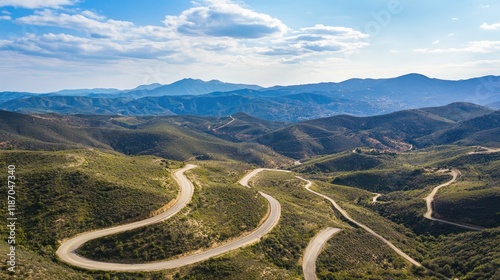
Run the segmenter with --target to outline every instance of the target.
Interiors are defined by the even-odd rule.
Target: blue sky
[[[355,77],[393,77],[409,73],[421,73],[431,77],[447,79],[461,79],[486,75],[500,75],[500,2],[492,0],[420,0],[360,0],[356,1],[314,0],[307,1],[289,0],[217,0],[173,1],[145,0],[141,1],[95,0],[0,0],[0,91],[21,91],[46,92],[69,88],[113,87],[123,89],[151,83],[169,83],[188,77],[206,80],[216,79],[228,82],[259,84],[265,86],[340,81]]]

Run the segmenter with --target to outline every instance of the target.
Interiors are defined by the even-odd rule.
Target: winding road
[[[468,225],[461,224],[445,220],[432,217],[433,213],[433,207],[434,198],[440,188],[445,187],[451,184],[457,180],[461,175],[460,171],[456,169],[452,169],[451,171],[452,179],[447,182],[440,185],[434,188],[430,194],[425,198],[426,202],[427,210],[425,214],[423,216],[428,219],[431,220],[460,227],[467,229],[479,231],[483,230],[484,228],[476,226]]]
[[[346,211],[337,204],[334,200],[327,196],[317,192],[310,189],[312,182],[296,175],[297,178],[307,182],[307,184],[305,187],[308,191],[313,193],[326,199],[331,202],[335,209],[339,211],[346,219],[367,231],[369,233],[378,238],[390,247],[394,251],[399,255],[408,261],[412,264],[416,266],[421,266],[421,264],[409,256],[397,247],[392,243],[377,233],[367,226],[363,224],[358,222],[350,217]]]
[[[249,180],[253,177],[259,173],[263,171],[267,171],[284,172],[289,173],[292,171],[275,169],[261,168],[257,168],[245,175],[238,183],[246,187],[250,188],[250,186],[248,184]]]
[[[231,119],[229,122],[219,127],[214,129],[214,130],[218,130],[226,126],[227,126],[236,120],[234,117],[230,116],[229,116]]]
[[[377,199],[381,196],[383,195],[378,193],[377,193],[373,193],[376,195],[372,198],[372,203],[376,203],[379,201]]]
[[[224,244],[218,247],[194,254],[171,260],[157,262],[134,264],[124,264],[94,261],[80,256],[76,254],[76,250],[85,243],[91,240],[118,233],[161,222],[171,217],[177,213],[188,204],[192,197],[194,191],[194,187],[184,174],[184,172],[197,166],[189,164],[174,173],[174,178],[178,183],[181,189],[180,193],[175,202],[168,210],[156,216],[141,221],[100,230],[93,231],[80,234],[74,237],[63,241],[56,253],[61,260],[71,265],[82,268],[91,270],[112,271],[153,271],[176,268],[202,261],[254,243],[259,241],[261,237],[270,232],[279,221],[281,214],[281,205],[276,199],[262,192],[258,192],[269,202],[270,210],[266,219],[259,227],[247,235],[240,238]],[[248,181],[259,172],[266,169],[261,170],[257,169],[246,175],[240,182],[244,180],[246,186],[248,187]]]
[[[327,241],[335,234],[341,231],[341,229],[328,227],[328,228],[322,230],[315,235],[306,248],[304,253],[302,265],[305,280],[317,280],[316,271],[316,261],[318,257],[323,249]]]

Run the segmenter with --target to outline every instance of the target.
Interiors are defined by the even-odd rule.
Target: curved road
[[[328,228],[322,230],[315,235],[306,248],[304,253],[302,265],[305,280],[317,280],[316,271],[316,261],[318,257],[323,249],[327,241],[335,234],[341,231],[341,229],[328,227]]]
[[[365,225],[356,221],[350,217],[346,211],[337,204],[334,200],[327,196],[317,192],[310,189],[312,182],[301,177],[298,176],[296,177],[308,183],[305,187],[309,191],[330,201],[335,208],[347,219],[358,226],[364,229],[369,233],[373,235],[378,238],[390,247],[394,251],[402,257],[411,263],[416,266],[421,266],[421,264],[406,254],[389,241]]]
[[[292,171],[275,169],[261,168],[257,168],[250,172],[241,179],[238,183],[246,187],[250,188],[250,186],[248,184],[249,180],[260,172],[264,171],[268,171],[283,172],[289,173]]]
[[[440,188],[447,186],[451,184],[457,180],[460,176],[461,175],[460,171],[456,169],[451,169],[452,179],[447,182],[440,185],[434,188],[430,194],[425,198],[426,201],[427,211],[424,215],[425,218],[435,221],[452,225],[460,227],[467,229],[479,231],[483,230],[484,228],[476,226],[466,225],[461,224],[448,221],[432,217],[433,213],[433,209],[432,205],[433,205],[434,198]]]
[[[229,122],[219,127],[214,129],[214,130],[218,130],[226,126],[227,126],[236,120],[234,117],[230,116],[229,116],[231,119]]]
[[[164,212],[151,218],[129,224],[114,227],[80,234],[72,238],[63,241],[56,253],[61,260],[71,265],[86,269],[108,271],[153,271],[176,268],[205,260],[251,244],[259,241],[261,237],[268,233],[279,221],[281,214],[281,206],[277,200],[265,193],[259,192],[270,203],[270,210],[267,219],[255,230],[249,234],[243,237],[215,248],[199,253],[167,261],[137,264],[125,264],[102,262],[91,260],[80,256],[76,254],[76,250],[87,241],[149,225],[160,222],[169,218],[180,211],[190,201],[194,191],[194,186],[183,173],[188,170],[197,166],[189,164],[187,166],[174,173],[174,177],[181,187],[181,191],[174,205]],[[245,177],[247,182],[253,176],[260,171],[252,172]]]
[[[372,198],[372,203],[376,203],[379,201],[377,199],[381,196],[383,195],[378,193],[377,193],[373,193],[376,195]]]

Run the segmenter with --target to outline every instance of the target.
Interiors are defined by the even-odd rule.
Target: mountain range
[[[0,147],[4,149],[70,149],[88,147],[117,151],[129,155],[151,154],[178,160],[186,160],[190,158],[207,159],[225,158],[248,161],[259,164],[270,165],[339,152],[365,147],[386,152],[398,152],[444,144],[499,146],[500,130],[500,111],[494,111],[488,108],[470,103],[454,103],[445,106],[406,110],[378,116],[362,117],[342,115],[294,123],[278,122],[259,119],[241,112],[228,117],[172,116],[103,116],[83,115],[65,116],[52,114],[38,115],[28,115],[0,110]]]
[[[172,115],[225,116],[242,112],[267,120],[294,122],[343,114],[358,116],[371,116],[389,113],[401,110],[425,107],[441,106],[454,102],[461,102],[465,101],[498,109],[500,105],[500,76],[491,76],[455,81],[434,79],[418,74],[410,74],[388,79],[353,79],[338,83],[324,83],[263,88],[256,85],[235,84],[225,83],[215,80],[206,82],[194,79],[184,79],[168,85],[153,84],[140,86],[134,89],[121,91],[112,89],[66,90],[53,93],[41,94],[14,92],[0,92],[0,109],[25,113],[96,114],[133,116],[154,115]]]

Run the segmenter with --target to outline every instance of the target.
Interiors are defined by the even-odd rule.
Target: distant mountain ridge
[[[86,147],[94,147],[113,150],[128,154],[152,154],[180,160],[185,160],[192,157],[209,158],[218,158],[225,157],[248,161],[250,155],[253,162],[263,162],[272,163],[278,154],[282,160],[301,159],[356,149],[362,147],[388,152],[399,152],[438,145],[456,144],[461,145],[482,145],[490,147],[500,147],[500,111],[494,111],[487,108],[468,103],[454,103],[444,106],[400,111],[388,114],[369,117],[359,117],[342,115],[293,123],[276,122],[259,119],[244,113],[240,113],[225,117],[175,116],[138,116],[134,117],[81,115],[72,116],[50,115],[28,115],[0,110],[0,149],[12,148],[21,149],[68,149]]]
[[[330,82],[314,84],[285,86],[276,86],[268,88],[252,85],[224,83],[218,80],[204,81],[196,79],[185,79],[166,85],[155,84],[139,86],[135,89],[110,93],[85,93],[80,95],[69,92],[72,98],[57,93],[40,95],[27,93],[14,93],[10,92],[0,93],[0,109],[25,113],[98,114],[121,115],[158,115],[189,114],[203,116],[222,116],[243,112],[262,119],[294,122],[343,114],[358,116],[373,116],[407,109],[442,106],[455,102],[468,102],[498,108],[500,100],[500,76],[488,76],[456,81],[434,79],[418,74],[408,74],[396,78],[378,79],[351,79],[340,83]]]

